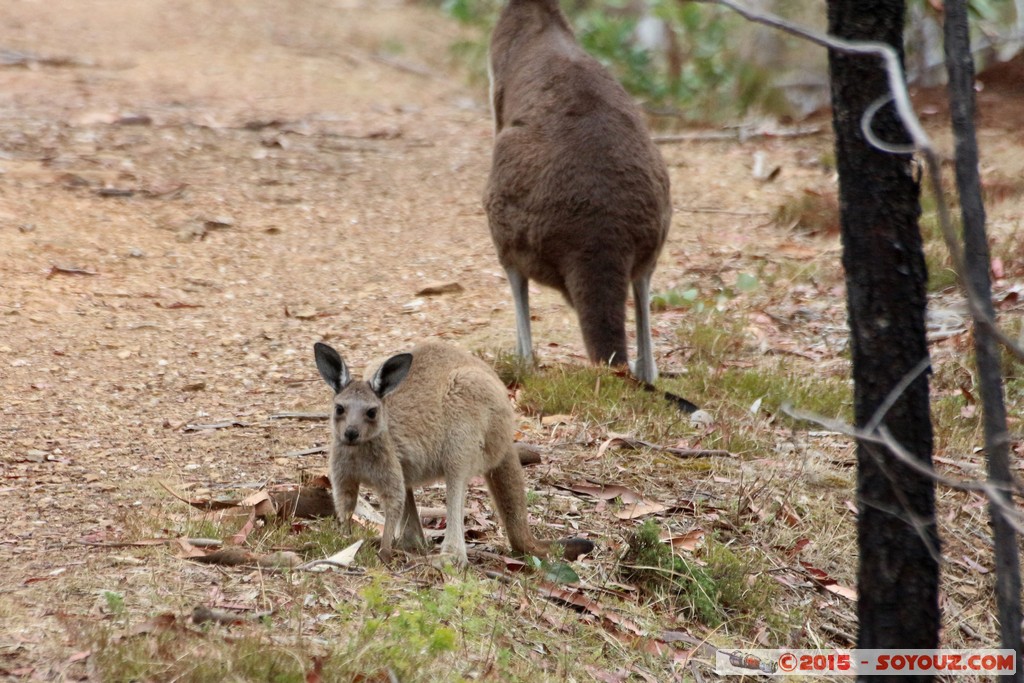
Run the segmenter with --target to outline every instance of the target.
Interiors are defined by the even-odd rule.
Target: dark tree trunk
[[[989,254],[978,164],[979,158],[974,126],[974,65],[970,45],[967,5],[966,0],[946,0],[944,25],[946,60],[949,76],[950,109],[956,146],[956,181],[961,200],[966,283],[990,319],[995,320],[989,275]],[[1012,480],[999,344],[986,326],[976,325],[974,329],[978,381],[983,407],[985,440],[990,482],[1011,488]],[[998,506],[992,502],[990,506],[994,540],[998,607],[1002,646],[1017,651],[1017,672],[1005,678],[1024,682],[1024,668],[1021,656],[1021,586],[1018,538],[1012,526]],[[1007,494],[1003,502],[1010,503],[1012,498]]]
[[[877,58],[830,53],[831,92],[840,190],[841,226],[851,340],[856,426],[865,427],[888,396],[928,355],[925,338],[926,270],[918,221],[920,212],[919,189],[911,156],[882,152],[868,145],[860,130],[864,109],[889,92],[883,67]],[[939,541],[934,516],[934,483],[899,462],[886,448],[858,441],[859,634],[857,648],[937,648],[939,627],[938,588]],[[901,50],[905,6],[903,0],[828,0],[829,33],[841,38],[885,42]],[[927,373],[922,372],[906,387],[881,422],[912,456],[930,465],[932,449]],[[886,104],[875,118],[871,129],[884,141],[902,144],[910,141],[892,106]],[[903,676],[899,681],[930,680],[930,676]]]

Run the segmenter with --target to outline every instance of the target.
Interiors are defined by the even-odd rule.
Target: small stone
[[[713,424],[714,420],[713,416],[709,412],[702,410],[698,410],[690,415],[690,421],[692,426],[699,427],[707,426]]]

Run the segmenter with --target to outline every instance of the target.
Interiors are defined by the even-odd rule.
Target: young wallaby
[[[532,355],[528,287],[530,279],[559,290],[576,310],[588,354],[592,362],[626,364],[626,298],[631,283],[636,313],[638,357],[632,372],[645,383],[656,379],[649,314],[650,281],[671,221],[669,178],[663,159],[650,138],[640,110],[617,81],[579,45],[557,0],[509,0],[493,31],[490,49],[491,95],[495,128],[492,168],[485,199],[491,234],[512,290],[516,315],[517,355],[528,360]]]
[[[354,380],[340,354],[325,343],[314,344],[316,365],[322,377],[334,391],[332,419],[333,441],[329,457],[329,469],[336,511],[343,525],[350,526],[360,483],[374,488],[381,499],[385,519],[380,555],[389,562],[396,528],[401,518],[401,548],[424,549],[426,545],[411,488],[443,479],[446,485],[447,525],[441,551],[463,566],[467,561],[463,522],[465,497],[469,478],[483,474],[512,548],[523,554],[544,555],[551,544],[535,539],[528,527],[524,478],[513,440],[515,418],[503,384],[488,364],[455,346],[429,341],[385,360],[367,381]]]

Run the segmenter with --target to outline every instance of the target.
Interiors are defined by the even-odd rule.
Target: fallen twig
[[[9,67],[33,67],[44,66],[70,68],[90,67],[96,65],[88,61],[68,56],[45,56],[27,52],[6,49],[0,51],[0,66]]]
[[[326,445],[323,445],[297,451],[286,452],[283,457],[297,457],[325,453],[328,449]]]
[[[257,611],[249,615],[244,615],[208,607],[203,605],[196,606],[191,615],[192,622],[196,624],[209,623],[217,623],[223,625],[235,625],[250,621],[257,621],[265,617],[273,615],[274,611],[270,610]]]
[[[696,141],[737,140],[744,141],[762,138],[792,138],[816,135],[822,131],[822,126],[809,126],[775,130],[766,128],[755,130],[748,127],[738,127],[730,131],[705,131],[689,133],[670,134],[654,136],[653,141],[657,144],[670,144],[679,142]]]
[[[673,447],[661,445],[638,439],[632,437],[616,435],[611,437],[601,444],[598,450],[598,456],[602,455],[608,448],[617,447],[634,449],[647,448],[663,452],[682,458],[711,457],[737,457],[729,451],[718,449],[696,449]]]
[[[56,275],[64,274],[65,275],[88,276],[96,276],[100,273],[76,267],[64,266],[53,264],[49,272],[46,277],[46,279],[50,279]]]
[[[268,420],[289,419],[316,421],[329,419],[330,414],[325,412],[282,412],[269,415],[267,418]]]
[[[770,215],[770,212],[762,211],[739,211],[722,209],[699,207],[675,207],[675,211],[694,213],[718,214],[740,216],[765,216]]]
[[[236,427],[247,427],[251,424],[235,420],[227,420],[219,422],[206,424],[188,424],[184,427],[184,431],[189,432],[207,430],[212,430]]]

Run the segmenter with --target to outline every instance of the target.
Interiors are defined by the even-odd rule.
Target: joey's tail
[[[603,265],[592,263],[585,268],[578,268],[567,274],[565,281],[568,297],[576,310],[587,354],[592,362],[602,364],[623,365],[627,363],[626,323],[626,302],[629,283],[628,276],[618,263]]]
[[[510,448],[499,465],[485,474],[485,478],[512,548],[521,554],[543,556],[549,553],[551,542],[536,539],[529,529],[526,505],[525,482],[517,450]]]

